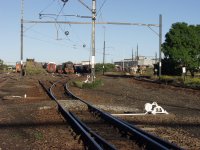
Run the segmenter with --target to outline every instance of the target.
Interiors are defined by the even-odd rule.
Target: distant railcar
[[[69,74],[76,72],[74,70],[74,64],[70,61],[63,63],[63,67],[64,73]]]
[[[75,71],[77,73],[83,74],[86,73],[91,73],[91,70],[89,65],[85,65],[77,64],[78,65],[74,65]]]
[[[74,64],[75,73],[84,73],[82,72],[83,68],[82,70],[82,65],[80,64],[76,64],[75,66]]]
[[[16,66],[15,69],[16,67],[16,72],[21,72],[21,67],[22,69],[21,64],[20,62],[16,62]]]
[[[57,65],[57,69],[56,67],[57,73],[62,74],[63,74],[63,66],[61,65]]]
[[[48,63],[46,68],[47,72],[51,73],[55,73],[56,71],[56,63],[52,62],[50,62]]]

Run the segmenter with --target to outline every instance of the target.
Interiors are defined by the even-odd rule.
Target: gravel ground
[[[131,78],[127,78],[108,76],[101,77],[104,84],[103,86],[96,89],[89,90],[85,89],[80,89],[73,87],[69,88],[80,97],[94,104],[98,107],[112,113],[125,113],[123,114],[131,113],[135,114],[140,113],[144,113],[144,107],[145,103],[149,103],[156,102],[166,110],[170,115],[158,115],[132,116],[120,117],[136,125],[154,128],[158,129],[152,133],[162,137],[162,135],[165,136],[164,139],[171,141],[181,146],[186,149],[200,149],[200,91],[189,90],[166,85],[162,85],[138,81]]]
[[[200,149],[200,106],[200,91],[196,91],[177,88],[169,86],[149,83],[137,81],[131,78],[126,78],[110,76],[100,76],[103,82],[103,86],[93,89],[81,89],[71,86],[70,89],[79,96],[100,108],[109,112],[118,114],[119,113],[144,113],[144,104],[149,103],[156,102],[164,108],[170,115],[156,115],[134,116],[127,116],[122,118],[137,126],[145,129],[146,130],[152,130],[152,133],[160,136],[165,139],[175,143],[187,149]],[[4,82],[0,83],[0,149],[79,149],[83,149],[82,145],[75,140],[68,128],[70,129],[67,124],[56,110],[57,108],[54,102],[50,101],[48,97],[44,92],[38,83],[38,79],[55,81],[62,77],[47,76],[26,77],[22,79],[15,75]],[[62,101],[64,105],[69,108],[80,109],[85,109],[85,106],[83,106],[76,101]],[[84,80],[87,78],[85,77],[79,80]]]

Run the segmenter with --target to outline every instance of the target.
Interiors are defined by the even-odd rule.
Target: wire
[[[99,12],[100,12],[107,0],[104,0],[101,6],[97,12],[96,14],[97,16]]]
[[[146,26],[157,35],[159,36],[159,34],[149,26]]]
[[[38,24],[36,23],[35,23],[29,27],[25,27],[24,25],[25,30],[23,31],[24,33],[32,28]]]
[[[56,18],[56,22],[58,18],[63,10],[64,6],[65,8],[66,3],[65,1],[61,8]]]
[[[54,39],[54,37],[43,33],[37,31],[33,29],[28,29],[37,34],[43,35],[50,38],[50,39]],[[25,28],[26,28],[26,27],[25,26]]]
[[[39,17],[40,15],[40,14],[50,7],[55,1],[56,0],[53,0],[50,4],[45,7],[41,12],[40,10]]]

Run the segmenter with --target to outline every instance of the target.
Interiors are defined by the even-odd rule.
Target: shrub
[[[103,85],[102,80],[96,80],[93,82],[89,83],[85,83],[81,81],[75,81],[73,82],[74,86],[79,87],[77,88],[88,89],[93,89],[98,87],[102,85]]]
[[[114,70],[115,66],[114,64],[113,64],[108,63],[104,64],[104,70],[105,72],[109,72]],[[98,64],[95,65],[95,71],[98,72],[102,72],[103,70],[103,64],[98,63]]]
[[[95,80],[94,82],[90,83],[84,83],[82,88],[85,89],[91,89],[96,88],[102,85],[102,80]]]
[[[28,75],[33,75],[44,74],[47,72],[41,67],[43,66],[37,63],[31,62],[27,62],[26,65],[26,69],[25,67],[26,71],[27,76]]]

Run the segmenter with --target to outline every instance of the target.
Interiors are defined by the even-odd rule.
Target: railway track
[[[135,76],[134,79],[138,81],[148,82],[150,83],[161,84],[170,86],[185,90],[188,90],[199,91],[200,89],[199,87],[193,87],[184,85],[178,84],[173,83],[173,80],[165,81],[166,82],[158,80],[153,80],[148,77],[144,76]]]
[[[94,107],[90,104],[78,97],[77,97],[72,93],[68,90],[67,84],[65,85],[66,79],[65,81],[61,81],[53,83],[46,81],[47,82],[39,81],[39,82],[51,98],[58,104],[58,108],[64,118],[69,122],[73,129],[76,134],[76,137],[80,138],[84,143],[85,147],[88,149],[182,149],[175,145],[163,140],[140,129],[128,123],[114,117],[109,114],[98,109]],[[60,99],[69,99],[70,96],[71,101],[80,101],[83,109],[79,110],[75,109],[76,110],[68,108],[67,110],[59,100]]]

